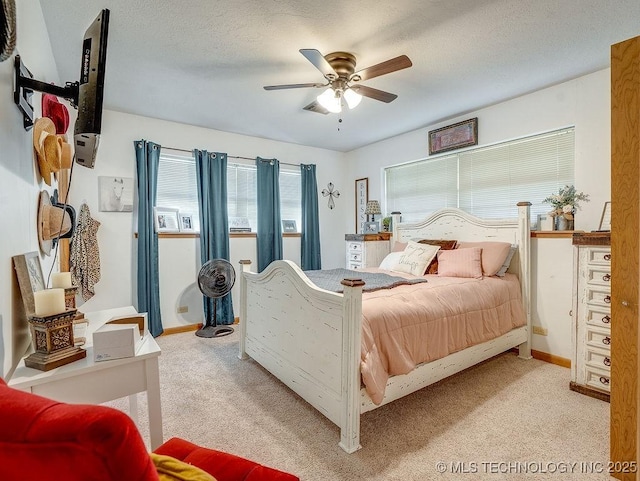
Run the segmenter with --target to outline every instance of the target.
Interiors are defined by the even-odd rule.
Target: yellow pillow
[[[169,456],[150,453],[151,458],[156,467],[160,481],[216,481],[214,477],[199,468]]]

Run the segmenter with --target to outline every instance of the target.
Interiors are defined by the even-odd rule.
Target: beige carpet
[[[522,361],[512,353],[504,354],[361,417],[361,450],[349,456],[338,447],[339,429],[253,361],[240,361],[237,357],[238,333],[219,339],[199,339],[192,332],[157,338],[162,350],[160,368],[165,439],[178,436],[204,446],[224,450],[298,475],[303,480],[519,480],[609,480],[609,476],[602,471],[608,459],[609,404],[569,391],[570,370],[536,360]],[[147,441],[146,397],[140,394],[141,432]],[[109,405],[126,410],[128,405],[125,400],[117,400]]]

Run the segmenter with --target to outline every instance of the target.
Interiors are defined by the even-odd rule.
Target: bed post
[[[531,267],[530,256],[531,252],[530,247],[531,240],[530,210],[531,202],[518,202],[518,221],[519,225],[518,234],[518,239],[520,267],[520,280],[524,310],[527,326],[527,341],[519,345],[519,357],[523,359],[531,359],[531,340],[532,330],[531,307]]]
[[[246,353],[245,348],[246,328],[247,318],[246,320],[247,312],[247,282],[243,274],[245,272],[249,272],[251,261],[249,260],[240,260],[240,300],[239,327],[240,337],[238,359],[244,360],[249,357]]]
[[[340,424],[341,436],[339,446],[348,453],[352,453],[361,448],[359,439],[360,431],[360,369],[361,347],[362,311],[362,289],[365,283],[360,279],[344,279],[341,283],[344,287],[342,334],[342,408]]]
[[[399,241],[398,235],[398,231],[397,227],[398,225],[401,221],[401,213],[396,211],[395,211],[391,213],[392,221],[391,228],[392,226],[392,240],[391,244],[390,249],[393,249],[394,247],[395,242]]]

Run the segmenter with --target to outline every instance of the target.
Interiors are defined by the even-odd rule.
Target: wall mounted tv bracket
[[[48,93],[65,99],[71,102],[74,108],[77,108],[79,91],[79,82],[67,82],[65,88],[33,79],[33,75],[31,73],[22,62],[20,56],[16,55],[14,63],[14,101],[23,114],[23,125],[26,130],[30,130],[34,122],[34,110],[30,101],[34,90],[39,92]]]

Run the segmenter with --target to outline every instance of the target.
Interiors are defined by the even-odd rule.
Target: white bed
[[[300,268],[290,261],[274,261],[260,274],[249,272],[250,261],[241,261],[240,347],[239,358],[244,359],[250,356],[337,425],[341,432],[339,446],[350,454],[360,448],[360,415],[413,392],[514,347],[519,347],[519,357],[529,360],[531,327],[530,304],[530,225],[529,202],[518,203],[518,220],[482,220],[456,209],[444,209],[415,224],[403,224],[394,219],[393,241],[405,242],[413,238],[454,239],[469,241],[504,241],[518,246],[508,271],[519,277],[526,324],[491,340],[454,353],[437,360],[421,364],[408,374],[390,377],[382,403],[375,405],[361,386],[360,369],[361,357],[362,281],[353,279],[343,281],[344,293],[340,294],[317,288],[306,276]]]

